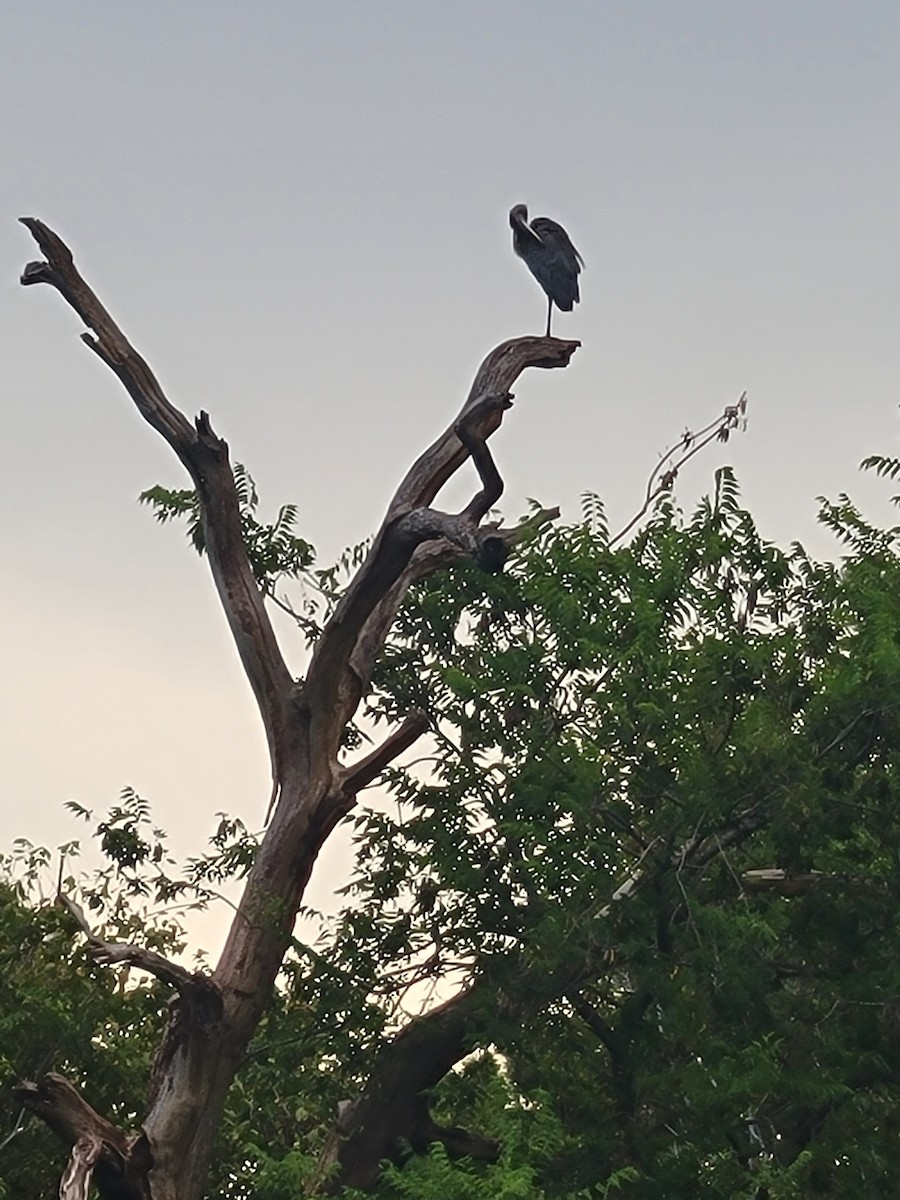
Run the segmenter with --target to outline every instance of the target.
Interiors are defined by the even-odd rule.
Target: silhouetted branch
[[[69,248],[39,220],[24,219],[47,261],[27,264],[21,282],[53,285],[91,329],[85,341],[121,380],[144,419],[166,439],[191,476],[200,502],[204,543],[219,596],[264,722],[272,762],[274,810],[249,872],[237,912],[212,978],[191,974],[150,951],[95,938],[74,902],[67,903],[98,962],[131,962],[178,989],[154,1065],[140,1140],[129,1147],[58,1076],[23,1086],[22,1103],[64,1132],[70,1145],[81,1146],[73,1159],[71,1187],[85,1186],[94,1154],[92,1132],[104,1142],[92,1176],[105,1200],[149,1200],[151,1162],[153,1200],[197,1200],[202,1195],[227,1091],[270,997],[313,866],[324,841],[364,787],[423,731],[422,719],[414,714],[359,764],[340,766],[341,736],[360,701],[399,604],[412,582],[466,555],[495,570],[509,544],[529,534],[552,513],[537,514],[516,530],[480,525],[503,482],[485,443],[501,422],[512,384],[525,368],[565,367],[579,343],[540,338],[519,338],[495,348],[482,363],[461,414],[415,462],[397,490],[370,551],[320,635],[305,680],[295,684],[282,657],[243,543],[240,507],[227,447],[202,411],[193,424],[166,398],[157,380],[76,270]],[[366,1122],[349,1136],[369,1176],[399,1136],[437,1129],[422,1116],[422,1095],[463,1054],[471,999],[464,995],[402,1031],[385,1053],[400,1075],[378,1073],[365,1095]],[[471,453],[474,457],[482,488],[462,513],[442,513],[430,507],[439,490]],[[115,1151],[127,1165],[126,1173],[110,1174]],[[145,1175],[140,1188],[129,1173],[136,1162]],[[118,1194],[108,1188],[110,1178],[122,1185]],[[463,1143],[459,1132],[439,1135]]]
[[[127,964],[146,971],[164,983],[180,991],[198,987],[211,987],[212,983],[207,977],[193,973],[152,950],[132,944],[107,941],[97,936],[92,930],[80,905],[60,891],[57,900],[72,916],[87,939],[87,949],[91,959],[100,965]]]
[[[465,460],[469,452],[461,443],[455,431],[457,422],[485,396],[509,393],[516,379],[527,368],[552,369],[566,367],[581,343],[550,338],[525,337],[506,341],[491,351],[479,368],[468,397],[458,418],[414,463],[396,492],[387,513],[387,520],[418,507],[430,505],[441,488]],[[503,410],[497,410],[486,414],[478,423],[477,431],[485,440],[501,425]]]
[[[662,494],[671,491],[680,470],[688,461],[714,440],[727,441],[732,431],[740,426],[745,419],[748,395],[744,391],[736,404],[727,406],[721,415],[697,432],[686,431],[679,442],[662,456],[649,476],[644,501],[640,509],[625,526],[609,542],[610,548],[623,539],[648,511],[654,501]]]
[[[476,558],[479,548],[478,525],[483,514],[483,494],[496,488],[499,476],[490,457],[480,456],[480,469],[487,470],[487,484],[466,509],[460,514],[442,513],[428,507],[444,483],[465,460],[473,443],[482,445],[499,426],[514,382],[526,368],[565,367],[580,343],[541,338],[520,338],[504,343],[489,354],[480,367],[467,400],[456,420],[410,469],[391,502],[384,521],[366,557],[324,629],[310,664],[302,702],[340,712],[345,722],[355,710],[388,626],[375,616],[379,636],[367,637],[366,625],[395,588],[388,610],[393,614],[411,582],[436,569],[435,560],[427,555],[415,564],[414,557],[428,543],[441,543],[437,563],[465,555]],[[469,446],[463,444],[456,430],[462,427]],[[353,678],[346,670],[351,661]]]
[[[512,406],[513,398],[511,394],[484,397],[471,407],[455,425],[454,430],[462,443],[471,455],[482,482],[482,489],[467,506],[462,515],[477,525],[502,495],[504,485],[484,437],[478,431],[479,421],[495,410],[503,410]]]
[[[351,658],[350,668],[362,692],[367,687],[375,660],[399,608],[410,587],[420,580],[469,556],[460,546],[447,540],[422,544],[414,554],[407,569],[401,578],[376,606],[360,633]],[[497,537],[509,549],[536,536],[543,527],[560,517],[559,507],[538,510],[518,525],[506,528],[489,525],[480,527],[475,532],[476,546],[484,537]]]
[[[404,1141],[410,1143],[422,1128],[423,1115],[428,1115],[424,1093],[436,1084],[466,1052],[466,1040],[478,1003],[478,988],[468,988],[425,1015],[413,1019],[381,1050],[363,1093],[343,1107],[319,1163],[323,1177],[339,1164],[339,1175],[331,1175],[324,1189],[329,1194],[344,1187],[371,1188],[383,1160],[395,1157]],[[310,1185],[312,1191],[323,1188],[322,1176]]]
[[[48,261],[27,263],[21,278],[23,284],[47,283],[55,287],[93,332],[82,339],[119,377],[144,419],[165,438],[191,476],[201,502],[205,543],[213,577],[246,674],[255,694],[265,726],[274,773],[290,715],[287,702],[293,681],[278,648],[261,594],[250,567],[242,536],[240,510],[226,443],[213,433],[207,414],[201,412],[194,425],[168,400],[145,360],[135,350],[75,267],[71,252],[54,232],[35,218],[22,218]]]
[[[340,789],[349,796],[354,796],[361,790],[376,780],[385,768],[416,741],[429,727],[428,715],[417,709],[408,715],[400,726],[387,737],[384,742],[360,761],[345,768],[341,776]]]

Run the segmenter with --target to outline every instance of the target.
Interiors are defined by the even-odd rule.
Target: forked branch
[[[504,485],[486,443],[509,406],[511,387],[525,368],[565,368],[579,343],[547,338],[519,338],[495,348],[482,363],[461,413],[412,466],[393,498],[369,553],[320,636],[304,682],[295,683],[279,650],[242,538],[241,511],[226,443],[215,434],[205,412],[192,423],[169,401],[150,369],[82,278],[66,245],[40,221],[23,219],[46,259],[26,265],[21,282],[54,286],[90,329],[84,340],[120,379],[143,417],[172,447],[193,481],[200,503],[205,545],[216,586],[266,729],[274,781],[275,811],[245,882],[243,896],[212,978],[190,973],[153,952],[96,938],[76,903],[61,898],[84,932],[96,962],[126,962],[148,971],[177,990],[152,1075],[142,1134],[132,1142],[92,1111],[72,1087],[56,1075],[20,1087],[20,1100],[74,1146],[68,1185],[71,1199],[93,1179],[105,1200],[159,1200],[197,1200],[203,1190],[228,1088],[270,998],[313,865],[328,835],[364,788],[427,728],[422,714],[413,714],[381,744],[354,766],[340,764],[341,736],[359,703],[396,611],[411,583],[465,555],[497,570],[508,546],[556,513],[548,509],[512,531],[481,524]],[[429,1117],[423,1095],[465,1051],[471,994],[399,1035],[389,1054],[403,1078],[374,1081],[364,1103],[382,1129],[373,1140],[359,1125],[350,1139],[362,1155],[361,1176],[368,1177],[400,1132],[437,1137],[465,1153],[489,1155],[492,1147],[462,1131],[440,1130]],[[472,455],[481,487],[461,513],[443,513],[431,507],[442,485]]]
[[[746,427],[747,393],[743,392],[735,405],[728,405],[718,417],[698,431],[686,431],[678,442],[661,456],[649,477],[642,506],[626,525],[609,541],[609,547],[614,546],[626,536],[648,511],[655,500],[672,489],[679,472],[684,465],[714,440],[726,442],[734,430]]]
[[[354,796],[361,790],[376,780],[389,764],[410,747],[427,731],[429,724],[427,713],[417,710],[407,716],[401,725],[386,738],[384,742],[365,757],[343,771],[340,780],[340,790],[348,796]]]
[[[324,630],[310,664],[304,700],[339,714],[342,725],[353,715],[390,622],[409,585],[435,568],[433,556],[423,551],[436,543],[439,563],[466,555],[477,560],[487,539],[509,543],[496,530],[479,528],[482,518],[502,492],[502,481],[485,442],[500,425],[504,412],[510,407],[512,386],[523,371],[531,366],[544,369],[566,367],[580,343],[546,338],[518,338],[493,349],[481,365],[464,406],[455,421],[413,464],[391,501],[383,523],[368,554]],[[429,507],[442,486],[473,451],[483,488],[460,514],[443,513]],[[488,553],[487,569],[496,569],[496,544]]]

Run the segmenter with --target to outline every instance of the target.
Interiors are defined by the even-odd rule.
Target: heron
[[[534,218],[529,225],[527,207],[522,203],[511,208],[509,215],[510,225],[513,231],[513,247],[516,254],[522,258],[547,295],[549,300],[546,336],[550,336],[551,318],[554,302],[561,311],[571,311],[580,298],[578,279],[583,261],[563,227],[553,220],[543,217]]]

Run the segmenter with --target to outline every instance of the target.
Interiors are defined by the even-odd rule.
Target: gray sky
[[[78,341],[79,321],[49,288],[20,289],[17,274],[36,250],[16,216],[38,215],[67,239],[84,274],[189,416],[202,407],[255,477],[268,513],[289,499],[302,507],[302,532],[328,557],[372,532],[404,467],[454,416],[482,356],[500,340],[543,330],[544,296],[511,250],[506,212],[517,201],[564,223],[587,262],[580,308],[553,328],[584,343],[568,371],[526,376],[494,449],[509,486],[503,509],[515,518],[531,495],[575,518],[582,490],[603,494],[614,526],[630,517],[659,451],[749,389],[749,432],[697,460],[679,483],[686,504],[708,485],[715,466],[731,461],[767,537],[831,548],[815,525],[815,495],[848,489],[865,501],[882,494],[856,467],[867,452],[897,453],[900,7],[892,3],[809,0],[701,3],[666,0],[329,3],[54,2],[1,6],[0,242],[6,501],[2,532],[4,653],[0,846],[20,834],[53,844],[80,831],[60,808],[66,798],[103,810],[128,783],[150,799],[179,852],[196,852],[223,808],[258,826],[269,794],[263,738],[205,568],[175,529],[158,527],[135,496],[151,483],[185,484],[166,446],[140,421],[113,375]],[[321,901],[344,861],[335,851],[323,859],[313,895]]]

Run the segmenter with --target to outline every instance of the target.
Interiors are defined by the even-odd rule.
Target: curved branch
[[[102,1152],[103,1144],[99,1139],[90,1135],[84,1135],[73,1145],[69,1162],[60,1182],[59,1191],[60,1200],[87,1200],[94,1168]]]
[[[499,1158],[500,1144],[497,1140],[458,1126],[443,1126],[432,1119],[426,1097],[420,1097],[420,1114],[409,1139],[413,1150],[419,1153],[426,1153],[432,1144],[441,1143],[451,1158],[468,1158],[475,1161],[493,1163]]]
[[[430,1012],[409,1022],[381,1051],[364,1092],[343,1107],[320,1160],[320,1176],[312,1183],[312,1191],[322,1187],[322,1178],[339,1165],[339,1175],[332,1174],[324,1190],[329,1195],[343,1187],[370,1188],[376,1180],[381,1163],[397,1154],[402,1142],[411,1142],[423,1129],[423,1118],[428,1120],[425,1095],[467,1051],[467,1039],[481,997],[477,987],[469,987]],[[437,1134],[429,1140],[443,1140]]]
[[[407,716],[401,725],[386,738],[384,742],[364,758],[343,770],[338,781],[338,788],[349,797],[355,796],[358,792],[376,780],[383,770],[402,753],[414,744],[429,728],[429,720],[427,714],[420,710],[416,710]]]
[[[523,337],[504,342],[491,351],[480,366],[467,399],[457,419],[415,462],[397,490],[388,510],[387,519],[409,510],[431,504],[440,489],[466,459],[468,452],[456,435],[455,426],[466,413],[485,396],[508,393],[521,373],[528,368],[546,369],[565,368],[580,345],[579,341],[564,341],[552,338]],[[498,428],[502,420],[502,409],[485,415],[479,431],[485,439]]]
[[[130,1138],[94,1110],[77,1090],[61,1075],[49,1073],[38,1082],[24,1081],[15,1086],[13,1093],[18,1102],[41,1119],[66,1144],[73,1149],[59,1194],[65,1199],[82,1196],[93,1173],[93,1179],[103,1200],[151,1200],[147,1177],[151,1162],[145,1138],[140,1134]]]
[[[356,644],[371,617],[412,566],[413,559],[430,541],[455,545],[463,553],[475,558],[479,552],[478,524],[485,514],[484,501],[502,482],[484,443],[500,424],[515,380],[528,367],[544,369],[566,367],[580,342],[528,337],[505,342],[492,351],[480,366],[467,399],[458,417],[415,463],[398,488],[368,554],[325,627],[313,656],[301,698],[305,707],[331,712],[341,727],[352,714],[362,695],[361,681],[368,678],[371,663],[360,662]],[[467,460],[473,444],[484,446],[485,454],[478,459],[484,488],[459,515],[440,513],[428,507],[444,483]],[[381,645],[367,633],[367,644],[377,653]],[[430,566],[414,570],[418,579],[435,567]],[[442,546],[440,560],[445,563],[447,546]],[[458,430],[462,428],[468,444],[461,442]],[[334,727],[328,740],[336,747]],[[401,597],[408,584],[400,584]]]
[[[128,964],[143,970],[182,993],[194,990],[215,989],[212,980],[201,973],[193,973],[156,952],[133,944],[109,941],[100,938],[92,930],[80,905],[60,891],[57,897],[58,902],[70,913],[87,939],[87,950],[93,961],[100,965]]]
[[[396,492],[373,546],[318,640],[305,683],[295,685],[282,658],[242,541],[241,515],[226,443],[215,434],[205,412],[192,424],[165,396],[158,382],[78,272],[67,246],[40,221],[24,220],[47,259],[25,267],[23,284],[47,283],[56,288],[92,331],[84,340],[121,380],[144,419],[166,439],[190,474],[200,499],[206,548],[215,583],[266,728],[278,802],[247,879],[244,894],[212,979],[193,977],[141,948],[102,942],[86,931],[99,961],[131,961],[179,989],[153,1070],[142,1136],[132,1142],[95,1114],[59,1076],[22,1087],[21,1102],[60,1130],[71,1146],[95,1134],[103,1143],[92,1177],[105,1200],[149,1200],[146,1178],[152,1156],[155,1200],[200,1196],[227,1089],[269,999],[315,859],[328,834],[352,800],[350,790],[363,786],[418,734],[414,716],[367,757],[342,775],[338,760],[341,733],[359,703],[373,663],[408,585],[443,565],[513,538],[517,532],[480,526],[501,480],[484,442],[501,424],[505,396],[523,369],[565,367],[579,343],[526,337],[499,345],[483,362],[460,416],[414,464]],[[361,1101],[367,1122],[348,1131],[348,1144],[360,1151],[363,1174],[373,1171],[399,1135],[434,1132],[436,1125],[423,1115],[422,1096],[470,1047],[470,1028],[477,1019],[475,992],[467,992],[401,1032],[388,1049],[383,1067]],[[440,513],[430,507],[440,488],[473,453],[482,489],[461,514]],[[84,1180],[94,1152],[84,1140],[73,1177]],[[142,1168],[145,1185],[133,1183]]]
[[[496,411],[502,411],[512,406],[513,396],[509,393],[498,396],[485,396],[465,412],[453,429],[462,444],[469,451],[482,482],[482,489],[473,499],[461,515],[477,525],[501,496],[504,485],[487,444],[486,437],[479,429],[482,420]]]
[[[665,452],[651,472],[647,483],[644,500],[640,508],[625,526],[609,540],[608,545],[611,549],[628,534],[647,512],[655,500],[664,493],[671,491],[681,468],[713,440],[727,442],[733,430],[746,427],[747,394],[745,390],[736,404],[726,406],[721,415],[697,432],[686,431],[676,445]]]
[[[145,360],[138,354],[76,268],[71,251],[51,229],[35,218],[22,218],[47,260],[27,264],[20,279],[23,285],[46,283],[54,287],[93,332],[82,338],[121,380],[143,418],[167,441],[189,473],[200,497],[207,553],[217,590],[265,725],[273,767],[277,771],[288,715],[287,700],[293,682],[279,649],[243,544],[239,505],[226,443],[215,435],[204,412],[193,426],[181,411],[170,402]]]

